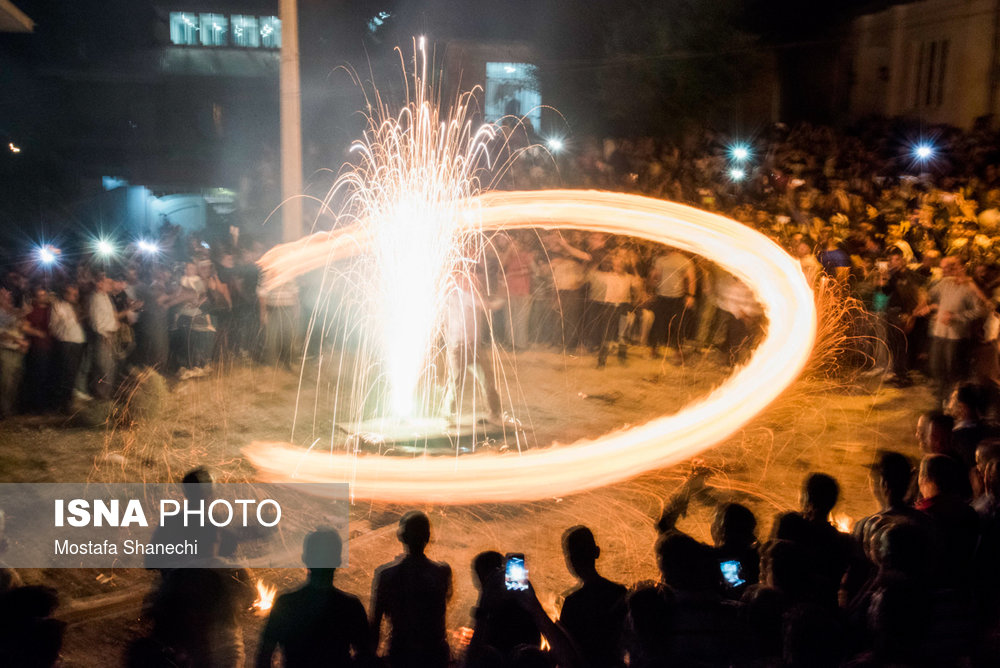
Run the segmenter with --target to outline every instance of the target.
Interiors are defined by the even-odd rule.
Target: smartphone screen
[[[720,562],[720,569],[723,580],[732,588],[739,587],[747,582],[741,576],[742,567],[740,561],[736,560],[728,560]]]
[[[517,553],[511,553],[506,556],[505,573],[505,581],[506,589],[512,591],[523,591],[528,589],[528,572],[525,566],[525,559],[523,554]]]

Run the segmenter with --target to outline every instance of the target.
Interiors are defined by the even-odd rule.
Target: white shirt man
[[[76,306],[63,299],[56,299],[52,305],[49,328],[52,335],[57,341],[67,343],[82,344],[86,342],[85,333],[76,311]]]
[[[685,297],[694,284],[695,271],[693,262],[681,253],[676,251],[670,251],[656,259],[653,269],[653,278],[656,290],[658,296],[673,298]]]
[[[102,289],[95,291],[91,297],[89,305],[89,314],[91,327],[95,333],[102,337],[111,337],[119,329],[119,323],[116,311],[107,292],[104,287],[111,279],[103,279],[101,283]]]
[[[110,398],[115,386],[117,366],[115,361],[112,338],[119,328],[118,316],[108,293],[112,282],[111,278],[104,278],[97,284],[97,288],[91,297],[88,308],[91,327],[96,336],[93,341],[91,376],[92,392],[95,397],[105,400]]]

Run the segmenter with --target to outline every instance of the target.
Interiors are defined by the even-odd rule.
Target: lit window
[[[231,17],[232,25],[232,32],[231,43],[236,46],[256,48],[260,46],[260,32],[258,20],[256,16],[242,15],[234,15]]]
[[[198,15],[181,12],[170,12],[170,39],[172,44],[179,45],[196,45],[199,43],[198,34]]]
[[[227,15],[207,13],[199,13],[200,25],[200,41],[203,46],[225,46],[228,41],[228,20]]]
[[[498,121],[505,117],[510,116],[530,122],[534,131],[538,131],[541,118],[541,96],[535,66],[527,63],[501,62],[487,62],[486,66],[485,109],[486,121]]]
[[[279,18],[275,16],[261,16],[259,22],[260,42],[262,47],[269,48],[280,48],[281,44],[281,22]]]
[[[368,21],[368,28],[371,33],[374,34],[379,30],[391,16],[389,12],[381,11]]]

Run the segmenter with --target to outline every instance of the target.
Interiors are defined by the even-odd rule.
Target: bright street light
[[[731,156],[734,161],[740,164],[750,158],[750,149],[745,145],[739,144],[731,147]]]

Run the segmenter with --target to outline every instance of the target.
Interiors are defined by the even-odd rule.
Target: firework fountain
[[[368,396],[374,387],[371,370],[376,368],[388,398],[379,409],[398,417],[430,409],[425,391],[441,323],[442,306],[453,286],[452,276],[463,255],[479,258],[485,232],[516,228],[573,229],[633,236],[682,249],[711,259],[751,287],[771,324],[751,359],[714,392],[679,413],[592,440],[516,453],[479,452],[461,457],[396,458],[359,453],[350,446],[305,449],[278,443],[252,443],[244,452],[266,481],[350,481],[352,496],[398,502],[470,503],[548,498],[605,485],[686,459],[728,437],[761,411],[797,377],[809,359],[816,331],[814,297],[796,261],[770,240],[738,222],[678,204],[632,195],[592,191],[480,192],[480,172],[489,165],[488,148],[498,135],[494,126],[473,127],[469,107],[471,95],[461,96],[444,116],[425,83],[426,58],[421,43],[412,69],[414,93],[400,113],[393,116],[377,95],[364,140],[355,145],[361,164],[340,178],[333,192],[346,191],[346,205],[335,228],[274,249],[261,260],[265,289],[319,268],[348,280],[365,307],[356,327],[368,333],[354,364],[354,383],[345,392],[351,399]],[[331,272],[329,268],[350,261],[351,270]]]
[[[393,114],[376,90],[369,96],[367,124],[363,139],[351,146],[357,162],[340,176],[324,202],[324,211],[338,201],[336,234],[309,238],[326,242],[313,247],[326,257],[320,267],[326,268],[321,300],[337,294],[337,303],[318,310],[329,315],[330,308],[362,342],[353,360],[355,382],[348,393],[347,401],[376,394],[375,406],[366,409],[401,419],[434,412],[428,363],[433,358],[441,323],[442,305],[454,286],[453,271],[465,254],[478,255],[482,240],[460,221],[466,203],[480,191],[479,176],[489,168],[489,147],[496,137],[494,125],[474,126],[470,114],[472,92],[458,97],[445,115],[426,81],[427,58],[421,37],[407,85],[408,99],[400,112]],[[290,277],[281,268],[294,259],[286,246],[275,249],[262,260],[271,285]],[[314,319],[309,334],[325,335],[330,318]],[[334,264],[343,257],[341,243],[358,251],[346,267]],[[329,282],[339,280],[348,294],[329,291]],[[363,420],[366,408],[359,406],[348,411]]]

